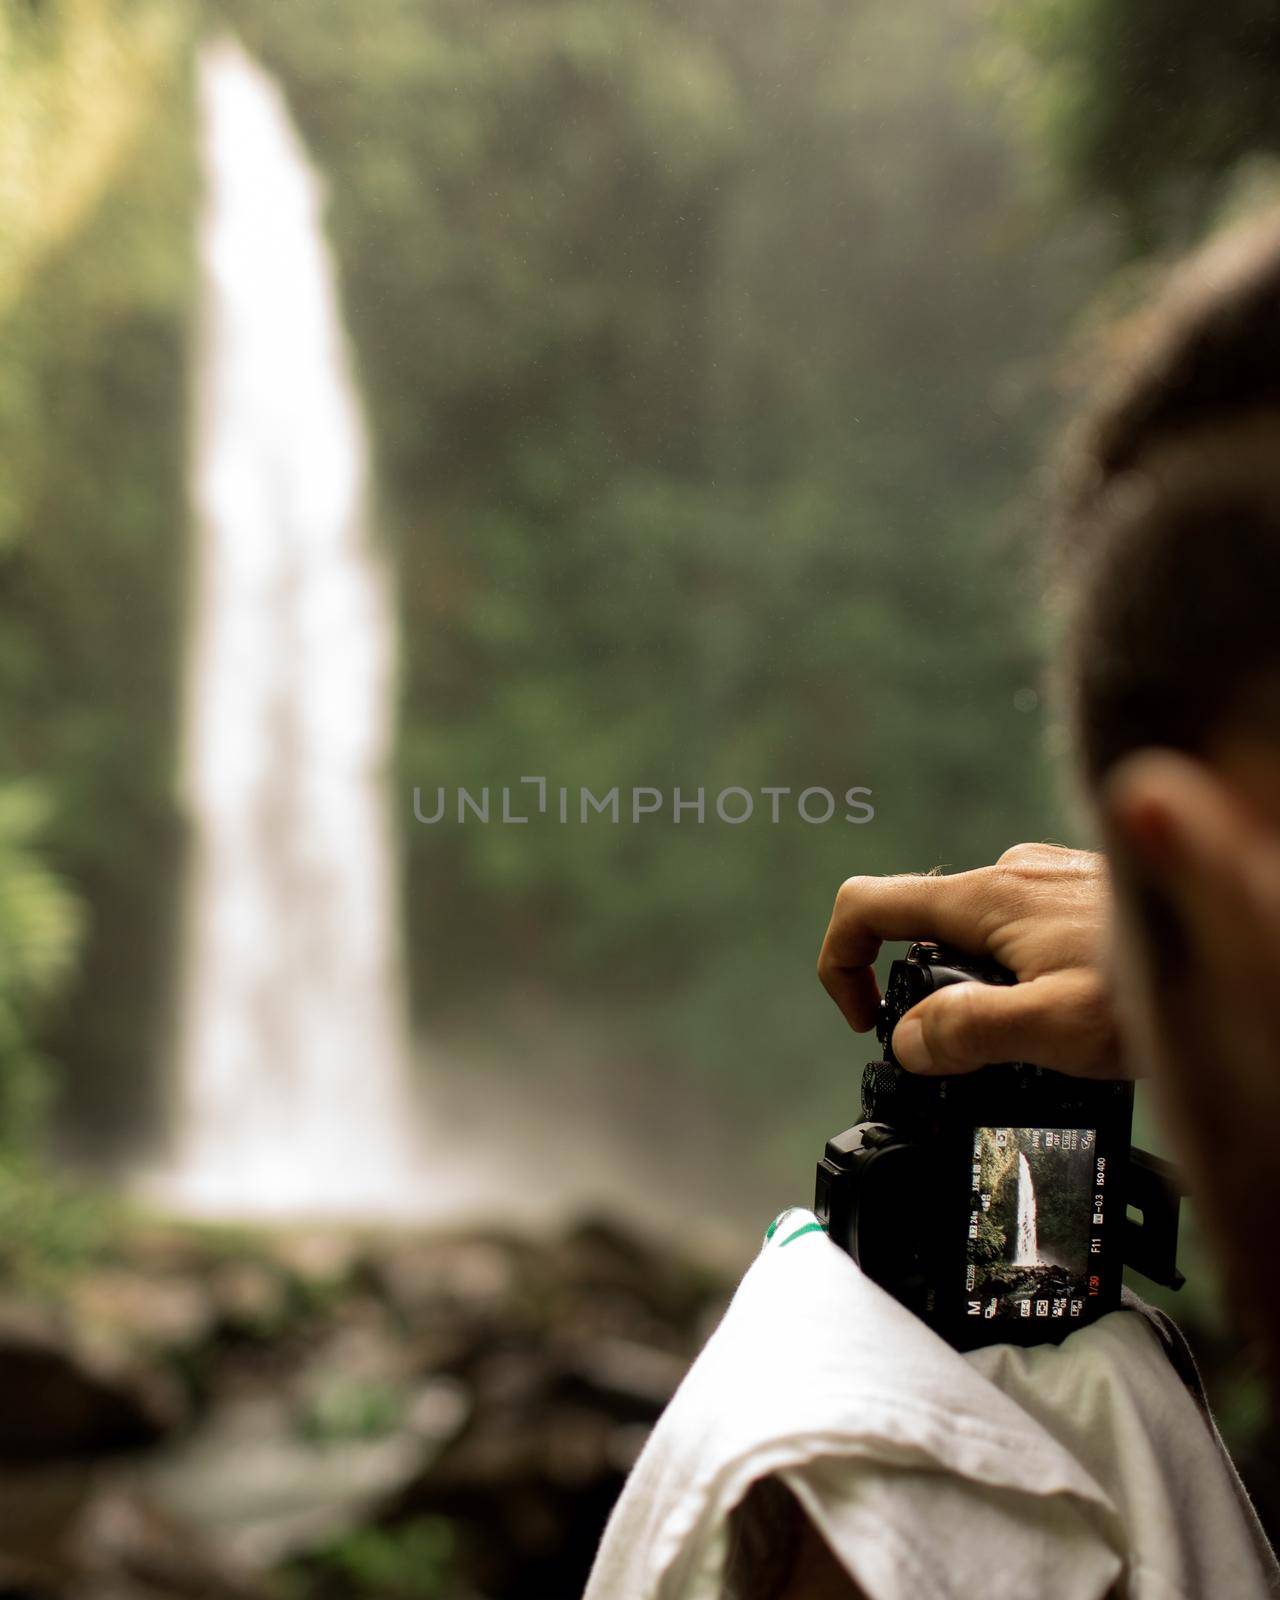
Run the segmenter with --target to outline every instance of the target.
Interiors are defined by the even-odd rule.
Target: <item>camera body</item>
[[[1177,1287],[1182,1281],[1174,1263],[1180,1190],[1169,1165],[1130,1148],[1134,1090],[1130,1082],[1081,1079],[1022,1063],[995,1064],[952,1078],[907,1073],[892,1056],[892,1032],[902,1014],[935,989],[957,982],[1013,983],[1012,973],[931,943],[919,942],[891,970],[876,1032],[886,1059],[866,1065],[862,1079],[862,1121],[829,1141],[817,1171],[815,1212],[829,1233],[878,1282],[960,1350],[997,1342],[1029,1344],[1056,1340],[1118,1307],[1125,1260],[1157,1281]],[[1130,1206],[1142,1212],[1141,1225],[1127,1216]]]

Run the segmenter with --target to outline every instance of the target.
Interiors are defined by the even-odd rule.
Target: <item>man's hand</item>
[[[1045,844],[1020,844],[1007,851],[994,866],[947,876],[854,877],[842,884],[817,964],[821,981],[856,1032],[874,1027],[880,997],[872,965],[884,939],[935,939],[975,955],[988,955],[1014,972],[1020,983],[1010,988],[971,983],[945,987],[906,1013],[894,1033],[893,1049],[904,1066],[916,1072],[957,1073],[995,1061],[1022,1060],[1082,1076],[1113,1076],[1120,1070],[1112,1010],[1099,964],[1109,912],[1109,880],[1102,856]]]

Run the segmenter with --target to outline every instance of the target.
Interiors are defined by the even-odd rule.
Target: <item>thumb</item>
[[[1118,1076],[1118,1047],[1110,1004],[1099,975],[1091,969],[1082,967],[1045,975],[1013,986],[990,985],[975,981],[951,985],[932,994],[904,1015],[893,1033],[893,1051],[907,1070],[941,1075],[963,1073],[994,1062],[1023,1061],[1085,1077]]]

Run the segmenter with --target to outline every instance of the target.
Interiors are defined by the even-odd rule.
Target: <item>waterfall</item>
[[[1016,1245],[1013,1262],[1018,1265],[1040,1265],[1037,1233],[1037,1215],[1035,1191],[1028,1161],[1025,1153],[1020,1151],[1018,1158],[1017,1225]]]
[[[191,481],[198,540],[185,716],[184,798],[192,826],[173,1170],[164,1181],[170,1203],[211,1215],[343,1215],[404,1209],[415,1184],[413,1114],[400,985],[393,853],[383,776],[390,749],[394,665],[392,607],[367,525],[367,447],[322,224],[323,194],[276,86],[230,39],[205,44],[197,67],[204,191],[199,237],[200,315]]]

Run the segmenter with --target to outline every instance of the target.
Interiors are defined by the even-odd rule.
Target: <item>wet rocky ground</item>
[[[713,1271],[661,1251],[614,1224],[595,1220],[546,1242],[495,1234],[212,1233],[149,1225],[42,1299],[0,1299],[0,1600],[575,1600],[580,1594],[605,1517],[643,1440],[726,1301],[727,1284]]]
[[[984,1283],[991,1291],[997,1288],[1005,1294],[1015,1298],[1044,1298],[1068,1300],[1081,1294],[1080,1275],[1055,1264],[1047,1263],[1033,1265],[1000,1263],[983,1270]]]

